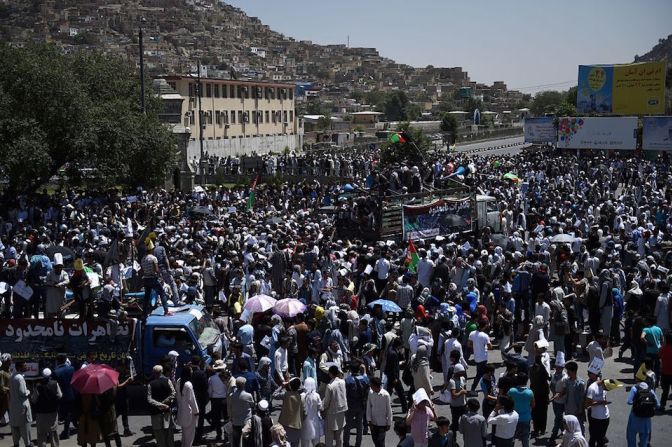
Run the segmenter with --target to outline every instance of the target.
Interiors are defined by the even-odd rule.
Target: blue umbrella
[[[368,307],[372,308],[376,305],[381,305],[384,312],[399,313],[403,310],[397,305],[397,304],[389,300],[379,299],[367,304]]]
[[[344,191],[346,192],[350,192],[354,191],[355,188],[351,184],[347,183],[343,188]]]

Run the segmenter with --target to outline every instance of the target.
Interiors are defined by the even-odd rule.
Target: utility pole
[[[145,97],[145,89],[144,66],[144,54],[143,31],[143,25],[147,20],[143,17],[140,24],[139,31],[139,61],[140,65],[141,95],[140,101],[142,114],[146,114]]]
[[[205,183],[204,154],[204,127],[202,107],[202,95],[201,72],[200,60],[199,58],[197,68],[197,79],[198,101],[199,125],[200,158],[199,165],[201,172],[201,183]]]

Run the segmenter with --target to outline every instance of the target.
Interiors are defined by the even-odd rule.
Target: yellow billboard
[[[665,81],[666,67],[665,62],[646,62],[632,64],[579,66],[579,74],[577,98],[577,112],[582,113],[599,113],[623,115],[644,115],[663,114],[665,110]]]

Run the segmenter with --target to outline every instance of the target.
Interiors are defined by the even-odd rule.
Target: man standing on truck
[[[173,315],[168,309],[167,298],[159,280],[160,272],[158,261],[154,253],[155,245],[149,238],[145,243],[147,254],[142,258],[141,266],[143,277],[144,292],[143,305],[143,319],[146,319],[151,310],[151,293],[153,289],[161,300],[164,311],[164,315]]]

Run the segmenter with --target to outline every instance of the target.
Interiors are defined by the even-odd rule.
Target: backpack
[[[654,416],[657,403],[655,396],[650,389],[643,389],[637,386],[637,391],[633,403],[633,412],[635,416],[643,418],[650,418]]]

